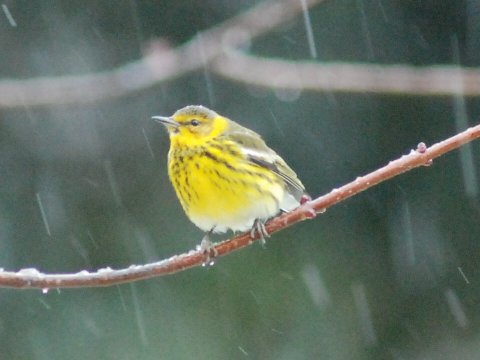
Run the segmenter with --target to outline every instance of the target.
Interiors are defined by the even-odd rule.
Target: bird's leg
[[[206,256],[206,260],[205,260],[204,264],[211,264],[213,263],[212,259],[216,257],[218,254],[213,244],[210,239],[210,235],[211,235],[215,228],[215,226],[214,226],[207,232],[205,234],[201,241],[200,245],[196,248],[199,250]]]
[[[265,225],[263,221],[259,219],[255,219],[254,223],[250,232],[250,237],[253,239],[255,236],[256,231],[260,237],[260,241],[263,247],[266,245],[266,239],[264,238],[269,238],[270,236],[265,227]]]

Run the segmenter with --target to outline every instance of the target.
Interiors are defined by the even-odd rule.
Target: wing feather
[[[228,133],[228,138],[239,144],[244,154],[251,163],[269,169],[279,177],[285,184],[289,193],[290,193],[298,202],[305,193],[305,188],[295,173],[277,153],[268,147],[260,136],[256,133],[252,131],[235,124],[240,128],[236,130],[234,126]]]

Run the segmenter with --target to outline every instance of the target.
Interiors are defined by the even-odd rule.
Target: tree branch
[[[273,0],[262,2],[248,10],[208,30],[199,33],[190,41],[174,49],[163,46],[152,46],[142,59],[108,71],[89,74],[54,77],[42,77],[24,80],[8,79],[0,80],[0,108],[90,103],[126,96],[207,66],[219,76],[251,85],[275,89],[287,89],[321,91],[361,92],[427,95],[455,95],[480,96],[480,70],[476,68],[463,68],[458,66],[438,65],[423,67],[403,65],[358,64],[346,63],[328,63],[261,58],[241,53],[238,48],[292,19],[302,11],[302,0]],[[307,0],[306,4],[309,8],[326,0]]]
[[[144,58],[109,71],[83,75],[75,75],[56,77],[43,77],[24,80],[5,79],[0,81],[0,108],[10,108],[30,106],[89,103],[128,95],[140,90],[146,89],[164,81],[175,78],[205,66],[213,59],[228,50],[242,45],[284,23],[293,18],[302,11],[302,1],[296,0],[270,0],[264,1],[244,12],[220,24],[200,33],[190,41],[173,50],[153,46]],[[307,0],[306,6],[311,7],[326,0]]]
[[[201,251],[195,250],[157,262],[144,265],[133,265],[128,268],[119,270],[101,269],[96,272],[83,271],[73,274],[44,274],[35,269],[23,269],[17,272],[0,271],[0,287],[31,289],[69,288],[110,286],[174,273],[204,264],[210,259]],[[417,167],[430,165],[433,159],[438,157],[480,137],[480,124],[428,148],[421,142],[416,149],[383,167],[351,182],[325,195],[308,202],[289,213],[283,214],[273,219],[266,224],[266,230],[270,233],[274,233],[303,220],[314,217],[316,213],[322,213],[328,208],[375,185]],[[257,235],[253,240],[249,233],[245,233],[214,245],[214,251],[217,257],[223,256],[247,246],[259,239]]]
[[[217,57],[210,66],[214,73],[225,78],[249,85],[273,89],[302,90],[340,92],[382,93],[437,96],[450,95],[475,96],[480,95],[480,70],[473,68],[464,68],[454,65],[436,65],[424,67],[418,67],[402,65],[359,64],[351,63],[333,62],[327,63],[308,61],[292,61],[281,59],[263,58],[246,54],[239,51],[231,51],[228,55]]]

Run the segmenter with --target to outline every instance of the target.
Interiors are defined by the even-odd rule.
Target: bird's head
[[[178,110],[171,117],[154,116],[153,119],[165,125],[169,133],[171,139],[177,141],[195,143],[208,140],[220,135],[228,128],[228,119],[205,107],[200,105],[190,105]]]

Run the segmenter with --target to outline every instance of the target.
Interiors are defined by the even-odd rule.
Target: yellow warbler
[[[303,185],[294,172],[279,155],[267,146],[258,134],[203,106],[190,105],[178,110],[170,117],[153,116],[155,120],[166,126],[171,142],[168,157],[168,174],[187,217],[197,226],[207,232],[205,240],[211,232],[240,231],[252,229],[252,237],[255,230],[259,231],[262,238],[266,234],[262,222],[282,211],[288,211],[298,206],[306,194]]]

